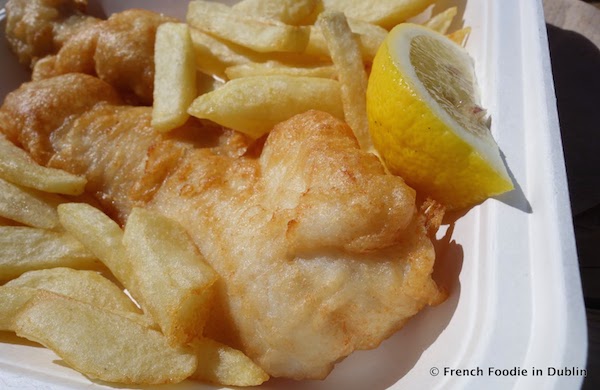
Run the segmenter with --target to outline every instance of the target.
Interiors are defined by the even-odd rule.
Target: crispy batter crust
[[[337,362],[355,350],[374,348],[426,305],[439,303],[445,297],[431,278],[435,252],[428,237],[423,216],[416,208],[414,191],[398,177],[386,174],[377,158],[360,150],[349,126],[327,114],[313,110],[277,125],[263,145],[250,147],[250,141],[237,133],[192,120],[169,135],[157,134],[150,126],[150,108],[122,106],[113,87],[95,77],[72,74],[26,84],[9,96],[0,111],[0,128],[13,140],[24,146],[38,161],[88,177],[88,189],[123,223],[133,205],[148,207],[181,222],[220,277],[216,308],[206,330],[212,337],[235,345],[260,364],[270,375],[300,379],[325,377]]]

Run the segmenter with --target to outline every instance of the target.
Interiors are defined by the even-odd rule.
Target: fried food
[[[34,79],[46,78],[58,75],[76,72],[95,75],[111,84],[130,102],[148,105],[152,103],[153,91],[154,67],[153,55],[156,30],[160,24],[176,20],[161,14],[141,9],[127,10],[113,15],[106,20],[102,20],[88,16],[83,13],[87,4],[87,0],[13,0],[7,3],[7,37],[12,48],[22,62],[32,67],[34,72]]]
[[[202,95],[195,99],[189,107],[188,112],[195,117],[210,120],[221,125],[238,131],[256,139],[261,137],[270,131],[274,125],[291,117],[311,109],[317,109],[331,114],[339,118],[343,118],[344,114],[342,106],[340,83],[336,80],[313,77],[306,77],[283,75],[268,75],[262,76],[244,77],[229,81],[221,87],[211,92]]]
[[[13,323],[17,335],[37,342],[53,350],[70,366],[89,377],[104,381],[128,384],[159,384],[180,382],[194,373],[197,366],[197,358],[191,349],[179,347],[171,347],[162,333],[121,314],[61,295],[46,291],[40,291],[20,310]]]
[[[94,77],[75,74],[68,74],[58,78],[51,78],[35,84],[27,84],[21,89],[19,94],[10,94],[6,97],[3,105],[4,109],[0,111],[0,128],[8,140],[25,148],[37,163],[45,165],[53,153],[49,140],[50,134],[70,118],[74,118],[90,109],[97,104],[103,102],[121,105],[122,101],[117,92],[106,83],[98,83]]]
[[[87,30],[100,21],[99,20],[84,14],[88,0],[12,0],[6,3],[7,18],[6,35],[9,44],[21,63],[31,67],[40,59],[57,52],[71,37]]]
[[[317,24],[320,28],[328,47],[329,52],[335,66],[340,83],[341,99],[344,110],[344,117],[346,122],[352,129],[362,149],[369,150],[373,149],[366,112],[366,93],[368,78],[362,59],[357,40],[355,40],[351,29],[346,18],[343,13],[326,11],[320,14],[317,20]]]
[[[85,178],[69,174],[66,172],[41,166],[35,163],[31,157],[24,151],[9,141],[0,133],[0,176],[16,185],[34,189],[50,193],[57,193],[71,195],[79,195],[83,193],[85,188],[86,182]],[[10,118],[0,115],[0,126],[9,124]],[[34,144],[36,140],[32,140]]]
[[[151,108],[114,105],[108,98],[111,87],[99,79],[83,75],[66,75],[25,84],[10,95],[0,111],[3,118],[11,118],[10,129],[2,127],[14,139],[42,138],[36,143],[20,142],[26,149],[32,143],[34,156],[46,156],[48,165],[87,177],[89,187],[122,225],[134,206],[145,207],[182,223],[207,261],[219,275],[215,307],[204,334],[243,351],[272,376],[300,379],[325,377],[336,362],[358,349],[374,348],[426,305],[438,303],[445,298],[431,277],[435,253],[426,233],[423,218],[415,207],[415,193],[399,177],[386,175],[377,157],[360,150],[349,126],[328,114],[312,110],[275,126],[262,148],[238,133],[212,127],[192,118],[183,127],[167,134],[159,134],[150,126]],[[23,126],[26,116],[40,117],[46,107],[30,103],[31,92],[36,90],[42,100],[58,95],[56,113],[45,126]],[[82,87],[96,92],[97,104],[87,103],[87,111],[72,115],[71,103]]]
[[[123,232],[115,222],[96,208],[83,203],[72,203],[59,206],[58,210],[61,222],[65,229],[78,239],[105,264],[141,306],[156,322],[167,339],[170,345],[184,345],[202,335],[202,330],[209,311],[212,295],[212,286],[217,278],[212,268],[208,266],[182,226],[169,218],[138,208],[134,208]]]
[[[0,226],[0,283],[15,278],[28,271],[56,267],[67,267],[79,269],[98,269],[100,264],[91,253],[86,250],[76,239],[69,234],[24,226]]]
[[[186,19],[190,26],[220,38],[261,53],[276,52],[291,52],[300,53],[304,51],[309,39],[310,31],[308,27],[283,24],[270,19],[249,15],[245,12],[236,10],[224,4],[211,1],[194,0],[189,3]]]
[[[196,66],[193,46],[188,25],[181,23],[166,23],[159,26],[156,36],[154,64],[155,64],[152,125],[158,130],[165,132],[181,126],[190,117],[186,110],[198,95]]]

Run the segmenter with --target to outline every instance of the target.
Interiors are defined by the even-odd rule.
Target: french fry
[[[198,357],[198,366],[195,372],[191,375],[191,379],[206,381],[227,386],[257,386],[269,379],[269,375],[242,352],[207,338],[203,338],[195,341],[192,345]]]
[[[196,66],[191,37],[187,25],[180,23],[163,23],[157,30],[155,44],[155,66],[152,120],[151,125],[159,131],[165,132],[183,125],[188,118],[187,108],[197,95],[196,84]]]
[[[81,269],[99,269],[101,265],[93,254],[88,251],[82,244],[69,234],[62,232],[55,232],[43,229],[18,226],[0,226],[0,281],[10,280],[28,271],[56,267],[67,267]]]
[[[385,29],[377,25],[356,19],[347,19],[349,25],[352,32],[358,36],[359,47],[364,61],[368,62],[372,62],[373,59],[379,48],[385,39],[388,33]]]
[[[204,259],[181,225],[161,215],[138,208],[134,208],[127,221],[123,241],[132,272],[123,282],[145,310],[147,310],[159,325],[171,345],[182,345],[201,335],[204,323],[208,314],[213,293],[212,287],[218,277]]]
[[[274,61],[290,66],[302,67],[313,66],[317,63],[322,62],[316,57],[312,57],[302,53],[259,53],[249,49],[233,43],[224,41],[194,28],[190,29],[196,60],[197,69],[206,74],[215,76],[221,79],[227,79],[225,69],[232,66],[247,64],[256,64]]]
[[[463,28],[455,31],[449,34],[447,34],[447,37],[454,41],[456,43],[461,46],[465,45],[469,35],[471,31],[471,27],[465,27]]]
[[[149,317],[142,313],[123,291],[107,279],[96,272],[70,269],[70,268],[57,267],[26,272],[19,277],[10,281],[0,288],[0,311],[2,307],[3,296],[8,294],[13,306],[11,313],[16,313],[19,307],[14,306],[18,303],[22,306],[27,302],[24,298],[15,300],[14,294],[32,297],[34,291],[48,291],[100,307],[109,311],[119,314],[147,327],[157,329],[156,323]]]
[[[230,80],[243,77],[277,75],[283,75],[303,77],[335,78],[337,74],[334,65],[300,66],[292,66],[275,61],[269,61],[262,63],[249,63],[232,66],[225,69],[225,74]]]
[[[386,30],[379,26],[355,19],[347,19],[348,23],[358,42],[359,48],[364,62],[371,62],[388,33]],[[311,29],[310,38],[305,51],[306,54],[322,58],[330,58],[330,55],[326,40],[319,26],[315,25],[310,27]]]
[[[78,195],[83,193],[87,181],[84,177],[71,174],[61,170],[40,166],[23,150],[19,148],[5,138],[4,135],[0,134],[0,177],[11,182],[25,187],[32,188],[51,193],[58,193],[70,195]]]
[[[17,314],[36,293],[35,289],[23,287],[14,287],[3,285],[5,286],[0,286],[0,314],[0,331],[14,331],[14,320]]]
[[[196,67],[202,72],[222,78],[226,78],[225,70],[228,66],[250,63],[256,63],[265,61],[268,57],[263,53],[258,53],[244,47],[228,42],[196,29],[191,28],[191,35],[196,58]]]
[[[66,230],[72,233],[101,260],[159,326],[172,345],[183,344],[198,336],[202,329],[204,318],[207,314],[211,292],[210,288],[216,279],[216,275],[203,259],[181,226],[165,218],[140,209],[134,209],[129,217],[124,234],[119,226],[101,211],[85,204],[61,204],[58,209],[60,220]]]
[[[371,0],[323,0],[325,11],[329,10],[342,12],[349,18],[357,19],[376,24],[389,30],[396,25],[424,11],[435,0],[387,0],[383,1]]]
[[[177,383],[190,376],[197,368],[197,358],[191,349],[170,346],[162,334],[121,315],[96,306],[46,291],[40,291],[17,313],[13,322],[14,329],[17,335],[42,344],[52,350],[73,368],[91,378],[125,384],[154,384]]]
[[[99,260],[104,263],[117,279],[126,286],[122,281],[132,272],[129,262],[125,261],[126,256],[124,248],[122,243],[123,233],[122,229],[111,219],[98,209],[85,203],[65,203],[60,205],[57,209],[60,221],[65,230],[70,233]]]
[[[97,272],[85,270],[75,270],[70,268],[59,267],[53,268],[26,272],[17,278],[6,283],[3,287],[16,287],[50,291],[59,294],[112,311],[121,312],[127,312],[141,314],[142,312],[124,292],[115,284]]]
[[[263,17],[291,25],[301,25],[315,10],[318,4],[318,0],[242,0],[231,7],[237,11],[250,15]]]
[[[201,119],[209,119],[223,126],[240,131],[254,138],[258,138],[272,129],[274,125],[295,115],[311,109],[319,109],[342,119],[344,114],[342,108],[339,83],[334,80],[311,77],[277,76],[256,76],[241,78],[229,81],[223,87],[199,97],[193,102],[189,109],[190,114]]]
[[[434,30],[442,34],[446,34],[453,20],[457,13],[457,7],[450,7],[444,11],[432,17],[424,23],[425,26]]]
[[[340,83],[341,95],[345,120],[352,129],[362,149],[371,151],[373,147],[369,132],[366,105],[367,75],[361,57],[360,51],[344,15],[339,12],[323,12],[317,22],[326,39],[331,57],[337,70]]]
[[[31,189],[24,188],[0,179],[0,216],[22,223],[22,224],[45,229],[54,229],[58,224],[58,216],[56,210],[56,206],[61,202],[60,198],[53,194],[44,193]]]
[[[305,48],[309,38],[309,28],[301,26],[292,26],[280,23],[267,19],[249,16],[223,4],[208,1],[197,0],[190,2],[186,18],[188,25],[226,40],[251,49],[258,52],[302,52]]]
[[[255,62],[261,62],[267,59],[264,53],[256,53],[251,50],[235,44],[229,43],[197,29],[191,27],[190,31],[193,47],[195,53],[197,69],[207,74],[216,76],[221,78],[225,78],[225,69],[230,66]]]

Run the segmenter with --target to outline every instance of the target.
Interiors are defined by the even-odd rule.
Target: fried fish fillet
[[[6,3],[7,18],[6,27],[6,37],[9,44],[21,63],[31,67],[40,59],[57,52],[67,40],[99,22],[99,20],[84,14],[87,4],[87,0],[11,0]]]
[[[424,219],[415,206],[415,193],[398,177],[386,174],[377,157],[360,150],[349,126],[325,113],[310,110],[276,126],[262,147],[253,149],[244,137],[232,131],[211,128],[193,119],[170,135],[157,134],[150,126],[150,108],[122,106],[112,98],[110,85],[90,76],[71,74],[25,84],[8,96],[0,111],[0,129],[43,163],[87,176],[91,190],[122,224],[133,205],[155,210],[182,223],[204,256],[220,276],[218,299],[205,333],[241,349],[272,376],[299,379],[324,378],[336,363],[355,350],[375,348],[425,306],[440,303],[445,297],[431,277],[435,252],[425,230]],[[86,110],[74,113],[70,103],[81,90],[90,91]],[[27,121],[29,117],[42,118],[48,101],[55,105],[57,114],[46,121]],[[67,106],[59,110],[61,100]]]
[[[33,79],[40,79],[68,73],[84,73],[97,76],[115,87],[127,100],[137,104],[152,104],[154,69],[154,45],[156,31],[159,25],[175,19],[153,12],[141,9],[132,9],[111,15],[107,20],[101,20],[84,14],[87,4],[87,0],[10,0],[7,4],[7,20],[6,33],[10,46],[19,58],[21,62],[33,68]]]

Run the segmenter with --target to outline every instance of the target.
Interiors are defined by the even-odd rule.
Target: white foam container
[[[484,106],[491,115],[493,132],[517,186],[517,190],[472,209],[447,231],[446,245],[440,244],[440,266],[453,282],[449,299],[440,306],[424,310],[402,330],[375,350],[357,352],[338,365],[326,381],[297,382],[273,379],[261,387],[265,389],[464,389],[574,389],[581,385],[583,378],[580,374],[567,376],[549,375],[548,368],[585,369],[587,342],[585,315],[574,240],[564,164],[541,0],[440,1],[435,11],[457,4],[464,23],[473,29],[467,47],[475,61]],[[60,359],[50,351],[0,332],[0,388],[28,389],[114,388],[88,379],[60,363]],[[152,8],[175,16],[182,16],[186,1],[109,1],[92,2],[92,9],[103,10],[106,14],[132,7]],[[0,97],[15,87],[28,76],[2,43],[0,50]],[[489,367],[527,370],[527,376],[489,376]],[[444,367],[455,369],[483,369],[483,376],[444,375]],[[193,382],[187,382],[161,389],[196,389],[213,387]],[[532,376],[532,368],[542,369],[542,375]],[[434,367],[441,371],[433,376]]]

